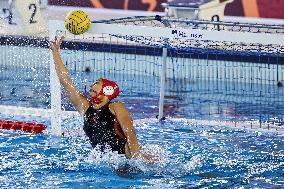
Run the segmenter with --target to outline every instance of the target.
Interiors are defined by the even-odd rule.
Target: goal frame
[[[255,33],[243,32],[220,30],[187,29],[183,28],[157,27],[131,25],[127,25],[112,23],[93,22],[88,32],[90,34],[105,34],[117,36],[137,36],[158,38],[162,38],[172,40],[179,39],[209,41],[223,42],[225,41],[235,43],[249,43],[267,45],[275,45],[284,46],[284,35],[273,33]],[[50,77],[51,99],[51,110],[52,114],[51,119],[52,133],[55,135],[60,135],[61,131],[61,118],[62,114],[61,107],[61,96],[59,80],[56,73],[54,63],[50,52]],[[163,119],[163,105],[165,89],[165,78],[167,50],[164,46],[163,48],[162,67],[160,73],[160,78],[161,84],[160,88],[159,111],[158,119]],[[68,32],[64,26],[64,22],[59,20],[50,20],[48,24],[49,26],[49,39],[52,40],[60,32]]]

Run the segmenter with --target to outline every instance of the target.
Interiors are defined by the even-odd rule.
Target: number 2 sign
[[[15,0],[14,5],[17,12],[21,20],[21,24],[22,24],[25,31],[26,32],[30,34],[36,34],[46,32],[46,27],[43,19],[40,12],[40,7],[39,0]]]

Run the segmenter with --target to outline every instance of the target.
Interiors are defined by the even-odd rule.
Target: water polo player
[[[111,101],[119,95],[119,87],[115,82],[103,78],[99,79],[90,85],[89,93],[89,97],[82,95],[70,78],[68,71],[62,61],[59,49],[64,37],[59,37],[51,42],[50,46],[55,64],[55,68],[61,84],[64,88],[64,90],[77,111],[84,117],[84,126],[83,128],[93,148],[98,147],[103,151],[108,148],[113,151],[117,151],[118,153],[123,154],[128,158],[141,157],[145,159],[149,159],[149,155],[143,154],[141,153],[140,148],[135,131],[132,118],[129,112],[123,103]]]

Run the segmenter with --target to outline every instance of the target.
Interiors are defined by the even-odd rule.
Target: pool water
[[[135,119],[135,127],[139,141],[143,149],[156,155],[157,163],[151,164],[138,160],[127,160],[122,156],[112,153],[102,154],[92,149],[86,137],[77,131],[78,135],[70,137],[56,137],[45,134],[39,135],[29,134],[18,131],[0,130],[0,188],[280,188],[284,187],[284,134],[247,130],[238,130],[230,128],[192,125],[185,119],[178,119],[170,118],[160,123],[154,118],[150,119]],[[82,127],[82,120],[78,118],[74,120],[65,120],[63,125],[71,131]]]
[[[265,122],[274,117],[282,128],[284,107],[283,105],[284,89],[276,86],[256,84],[230,83],[214,83],[207,81],[198,81],[181,83],[169,80],[166,90],[165,109],[166,120],[158,122],[156,117],[158,110],[158,100],[159,94],[157,78],[147,78],[140,82],[132,81],[133,85],[128,85],[123,79],[115,80],[122,83],[122,94],[118,99],[126,104],[133,117],[138,138],[145,151],[149,151],[156,155],[157,163],[151,164],[138,160],[128,160],[114,153],[101,154],[92,148],[82,130],[82,122],[80,118],[63,120],[63,128],[73,134],[72,136],[67,134],[63,137],[49,136],[50,128],[42,135],[29,134],[18,131],[0,130],[0,188],[171,188],[284,188],[284,132],[271,132],[260,130],[245,130],[233,128],[191,124],[188,119],[247,120],[259,119]],[[2,68],[0,78],[0,104],[29,107],[50,108],[50,96],[48,75],[49,71],[43,69],[33,78],[33,68],[19,72],[15,78],[10,69]],[[92,77],[85,79],[88,75],[87,73],[71,73],[71,76],[76,78],[76,84],[82,92],[84,83],[92,83],[94,77],[99,78],[95,73],[91,73]],[[51,126],[49,121],[31,117],[24,117],[0,116],[0,119],[11,119],[40,122]],[[63,93],[62,102],[64,110],[74,110]]]

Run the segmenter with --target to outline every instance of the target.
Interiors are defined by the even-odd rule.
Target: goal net
[[[158,17],[137,17],[93,22],[88,33],[77,36],[72,35],[65,30],[63,21],[49,21],[49,40],[58,35],[65,35],[65,40],[61,52],[63,60],[70,73],[72,80],[83,94],[85,84],[88,86],[98,78],[105,77],[116,81],[122,90],[118,100],[125,102],[135,118],[157,117],[161,119],[166,116],[187,118],[198,124],[262,127],[269,128],[280,128],[283,121],[284,100],[283,79],[283,41],[284,26],[237,23],[198,21],[178,19],[156,16]],[[54,70],[53,60],[48,49],[41,49],[45,56],[38,56],[41,60],[45,59],[43,73],[37,76],[42,78],[42,85],[50,84],[50,90],[47,96],[39,95],[39,98],[46,102],[46,108],[49,112],[54,133],[60,133],[62,116],[66,115],[65,111],[70,111],[74,110],[61,88]],[[39,72],[33,73],[32,68],[26,65],[31,70],[20,73],[27,77],[27,73],[38,74]],[[33,76],[34,86],[41,85],[37,78]],[[34,48],[28,52],[39,51]],[[7,87],[7,83],[3,82],[2,86]],[[4,47],[6,52],[8,48]]]

